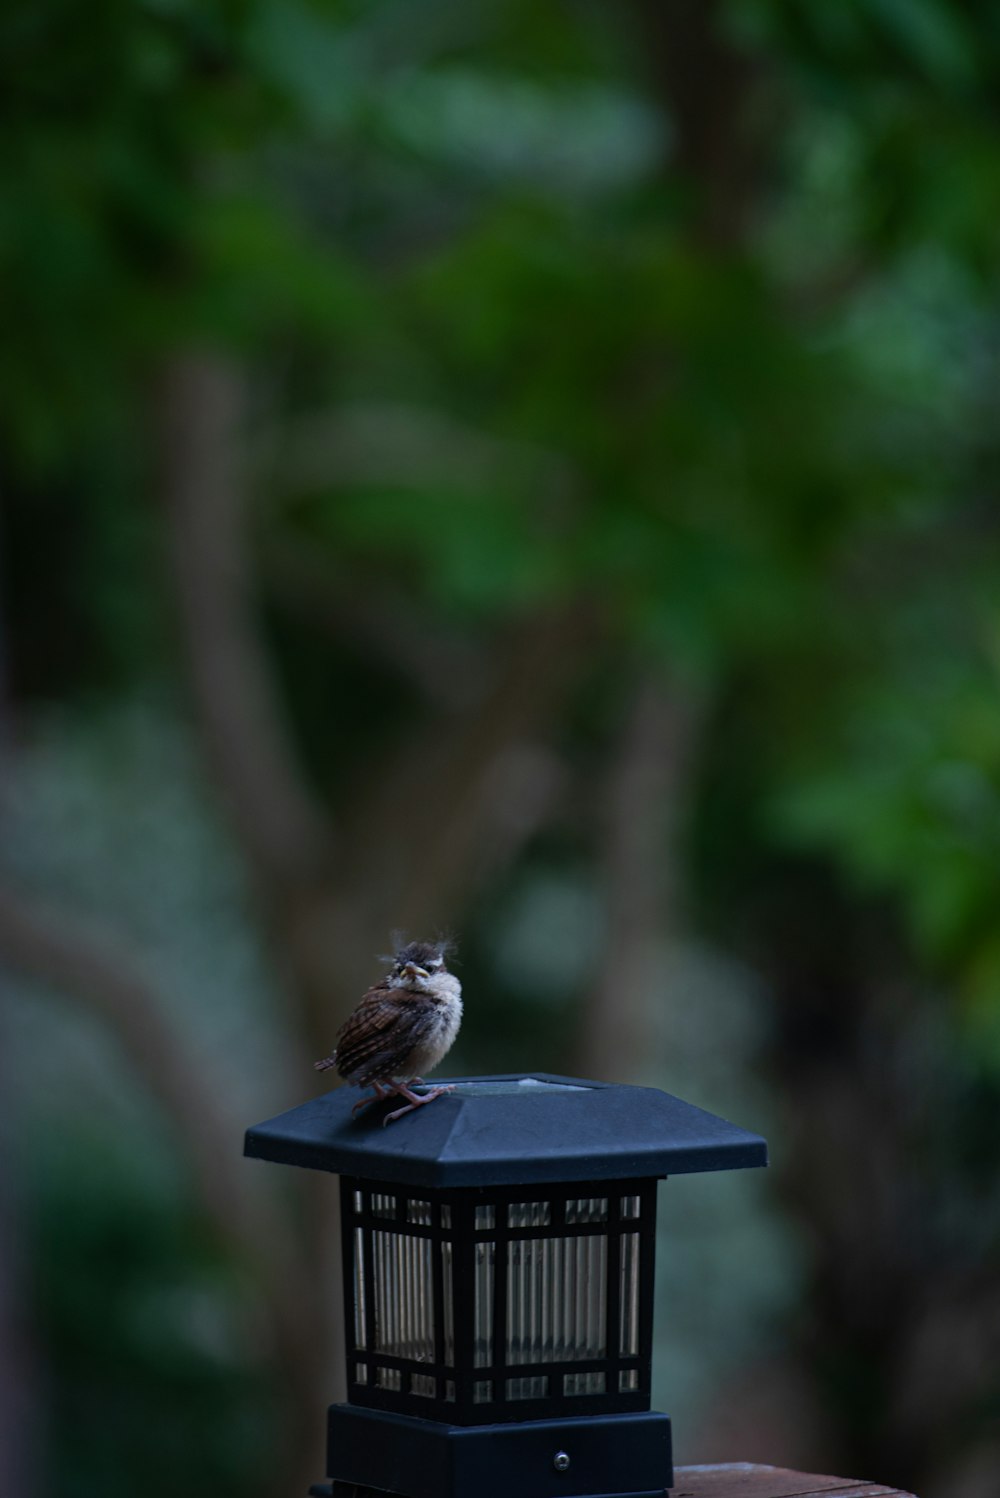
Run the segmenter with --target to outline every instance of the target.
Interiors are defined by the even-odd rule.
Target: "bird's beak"
[[[427,970],[413,963],[408,963],[404,969],[405,976],[427,978],[430,976]]]

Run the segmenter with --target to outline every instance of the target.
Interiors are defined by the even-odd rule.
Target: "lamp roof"
[[[392,1105],[375,1102],[352,1118],[357,1093],[347,1086],[321,1095],[246,1131],[244,1154],[251,1157],[428,1189],[641,1178],[767,1165],[766,1140],[658,1089],[536,1074],[453,1079],[454,1091],[383,1129],[382,1120]]]

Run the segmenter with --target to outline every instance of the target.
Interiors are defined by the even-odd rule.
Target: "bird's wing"
[[[408,1056],[419,1039],[427,1020],[427,1003],[423,996],[380,985],[368,990],[339,1033],[336,1051],[337,1070],[348,1080],[365,1084],[390,1077],[404,1068]]]

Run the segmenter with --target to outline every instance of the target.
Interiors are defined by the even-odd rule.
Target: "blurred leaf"
[[[929,77],[948,88],[967,89],[977,77],[975,42],[960,9],[941,0],[867,0],[872,12],[884,27],[904,48]]]

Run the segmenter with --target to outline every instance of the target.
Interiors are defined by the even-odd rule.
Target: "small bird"
[[[441,1085],[418,1096],[408,1084],[424,1082],[420,1073],[430,1070],[442,1060],[457,1036],[462,1016],[461,984],[445,965],[449,942],[412,942],[398,949],[386,978],[366,992],[338,1033],[334,1052],[314,1065],[319,1072],[333,1068],[350,1084],[374,1089],[374,1097],[363,1098],[351,1109],[354,1114],[371,1102],[395,1095],[406,1098],[407,1105],[387,1115],[382,1126],[454,1089]]]

